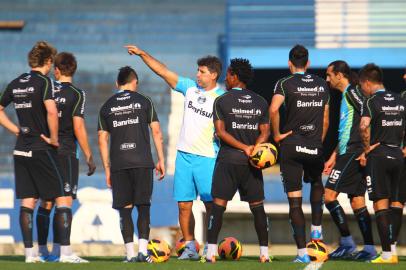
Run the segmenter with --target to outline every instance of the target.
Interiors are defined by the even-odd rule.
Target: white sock
[[[382,251],[382,255],[381,253],[382,258],[386,260],[391,258],[392,254],[390,251]]]
[[[25,253],[25,257],[34,257],[34,248],[25,248],[24,253]]]
[[[345,237],[341,237],[340,242],[341,245],[348,246],[355,246],[355,244],[351,235]]]
[[[195,242],[194,240],[190,241],[186,241],[185,243],[185,247],[186,245],[190,250],[195,251],[196,251]]]
[[[60,247],[60,251],[62,256],[71,256],[72,254],[71,246],[69,245],[63,246],[65,245],[61,245]]]
[[[52,255],[59,257],[60,255],[60,244],[58,243],[53,243],[52,252],[51,251]]]
[[[130,243],[125,243],[126,255],[127,259],[129,260],[133,258],[134,256],[135,258],[134,243],[132,242],[128,242]]]
[[[373,245],[364,245],[364,246],[363,250],[373,254],[376,254],[375,246]]]
[[[48,256],[49,254],[48,248],[47,245],[39,245],[39,254],[43,256]]]
[[[391,247],[391,253],[396,256],[397,256],[397,253],[396,244],[392,244]]]
[[[322,226],[320,225],[317,226],[312,224],[311,227],[311,231],[319,231],[321,234],[322,230]]]
[[[217,250],[217,244],[208,244],[208,248],[206,256],[207,259],[211,260],[214,255],[215,257]]]
[[[147,255],[147,250],[148,240],[146,239],[139,239],[138,242],[138,248],[139,246],[138,252],[144,254],[142,255]]]
[[[305,256],[307,253],[307,249],[305,248],[301,248],[303,249],[298,249],[297,252],[298,252],[298,256],[301,257]]]
[[[268,248],[268,246],[260,246],[260,257],[264,256],[266,259],[269,259]]]

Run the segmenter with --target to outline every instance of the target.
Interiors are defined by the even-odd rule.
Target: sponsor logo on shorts
[[[120,150],[124,150],[122,151],[134,149],[136,148],[136,143],[124,143],[120,145]]]
[[[300,130],[305,132],[314,131],[316,127],[315,126],[314,124],[307,124],[309,125],[304,125],[300,126]]]
[[[21,156],[28,157],[32,157],[32,151],[26,152],[24,151],[14,150],[13,153],[15,156]]]
[[[296,146],[296,152],[299,152],[311,155],[318,155],[318,149],[316,148],[312,149],[305,147],[300,146]]]
[[[30,132],[30,128],[28,127],[21,127],[20,129],[23,134],[28,134]]]
[[[124,126],[137,124],[139,123],[139,119],[138,117],[134,119],[129,118],[126,120],[118,121],[114,120],[113,123],[113,127],[115,127],[113,128],[118,127]]]
[[[68,193],[69,192],[71,191],[71,188],[69,183],[65,183],[64,186],[64,191]]]
[[[77,194],[77,192],[78,186],[76,185],[74,185],[72,189],[72,194]]]
[[[367,187],[367,191],[368,193],[372,193],[372,183],[371,176],[366,176]]]

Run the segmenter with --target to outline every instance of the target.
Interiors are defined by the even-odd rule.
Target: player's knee
[[[228,202],[227,200],[217,198],[213,198],[213,203],[219,206],[226,207]]]
[[[40,207],[45,208],[43,209],[51,210],[53,206],[53,201],[42,201],[41,199],[40,203]]]
[[[380,200],[374,201],[373,206],[375,212],[382,210],[384,210],[389,208],[389,200],[387,199],[382,199]]]
[[[326,189],[325,191],[324,198],[325,204],[331,203],[332,202],[336,200],[338,196],[338,193],[335,192],[329,189]]]
[[[365,207],[365,201],[364,197],[356,196],[358,197],[352,197],[350,200],[351,206],[353,210],[359,209]]]
[[[60,207],[65,207],[70,208],[72,205],[72,201],[73,201],[71,196],[64,196],[62,197],[57,197],[55,201],[57,206]]]
[[[391,202],[390,206],[394,208],[404,208],[404,202],[396,201],[392,202]]]
[[[190,213],[192,211],[193,203],[192,201],[187,201],[189,202],[178,202],[178,206],[180,214]]]

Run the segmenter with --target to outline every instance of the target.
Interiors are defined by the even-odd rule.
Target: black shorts
[[[63,189],[64,193],[63,196],[72,196],[73,199],[76,199],[77,193],[78,184],[79,168],[79,161],[75,156],[67,154],[66,155],[58,154],[58,158],[61,169],[61,174],[63,181]]]
[[[321,177],[324,166],[324,162],[322,150],[321,148],[316,148],[307,146],[288,144],[282,144],[280,148],[280,169],[285,192],[290,192],[302,190],[302,178],[305,182],[309,183],[317,181],[321,181]]]
[[[382,199],[390,199],[390,201],[399,201],[403,198],[399,195],[403,194],[405,187],[405,179],[400,178],[403,168],[404,159],[400,151],[393,152],[383,155],[370,154],[367,159],[366,174],[367,189],[370,200],[374,201]]]
[[[24,152],[14,150],[14,165],[15,175],[16,195],[17,199],[32,198],[39,198],[43,200],[52,200],[63,195],[63,180],[61,175],[59,162],[56,150],[45,150]]]
[[[153,188],[153,168],[131,168],[129,169],[124,169],[112,172],[111,175],[112,186],[113,202],[113,208],[117,209],[122,208],[130,204],[135,205],[150,205]]]
[[[366,191],[366,183],[364,175],[364,170],[357,159],[361,153],[346,153],[348,154],[339,155],[337,158],[336,163],[324,187],[333,190],[339,193],[347,193],[350,197],[355,196],[364,196]]]
[[[211,194],[213,198],[217,198],[229,201],[232,199],[238,189],[242,201],[251,202],[255,202],[264,200],[264,187],[262,171],[249,165],[240,165],[221,162],[217,161],[214,169]]]
[[[406,158],[405,158],[400,180],[399,187],[398,201],[403,203],[406,202]]]

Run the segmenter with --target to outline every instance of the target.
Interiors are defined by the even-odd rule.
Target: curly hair
[[[235,58],[230,60],[230,64],[229,69],[232,75],[236,75],[240,82],[241,82],[247,85],[251,82],[254,76],[254,72],[253,71],[252,66],[248,59],[240,58]]]
[[[48,60],[54,61],[55,56],[57,53],[57,51],[52,45],[45,41],[38,41],[33,47],[28,54],[28,62],[31,68],[36,68],[44,66]]]

